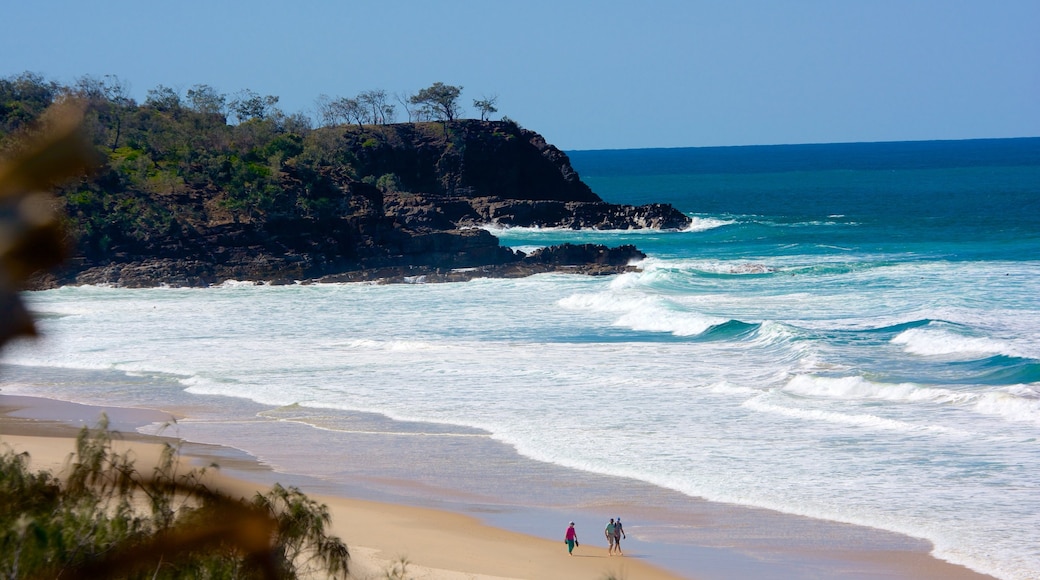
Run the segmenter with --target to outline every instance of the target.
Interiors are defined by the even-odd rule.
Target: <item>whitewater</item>
[[[966,161],[946,150],[936,154],[944,163],[884,164],[884,149],[870,149],[872,164],[859,165],[805,150],[802,165],[776,164],[799,152],[748,150],[739,167],[690,165],[674,152],[576,152],[571,156],[584,179],[608,201],[669,201],[695,218],[687,232],[594,232],[490,228],[507,246],[529,249],[560,242],[632,243],[648,254],[637,271],[606,277],[549,274],[511,280],[481,279],[459,284],[340,284],[275,286],[236,282],[206,289],[71,287],[25,294],[45,338],[17,344],[3,352],[3,391],[85,402],[207,408],[182,434],[202,433],[237,415],[236,402],[264,407],[232,443],[264,459],[266,442],[256,427],[290,422],[310,429],[309,446],[337,432],[363,433],[368,428],[357,412],[390,418],[394,434],[462,439],[487,438],[537,462],[639,481],[690,496],[893,531],[933,542],[935,556],[1007,580],[1040,576],[1040,481],[1040,253],[1039,162]],[[69,381],[65,372],[95,372],[93,381]],[[699,164],[711,151],[689,150]],[[975,202],[970,211],[948,205]]]

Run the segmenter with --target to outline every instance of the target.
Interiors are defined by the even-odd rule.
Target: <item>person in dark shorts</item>
[[[614,526],[614,536],[613,543],[616,553],[623,555],[620,546],[620,542],[622,538],[627,539],[622,524],[620,517],[617,517]]]

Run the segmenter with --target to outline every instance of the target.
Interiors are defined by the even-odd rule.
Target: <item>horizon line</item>
[[[800,147],[848,145],[897,144],[924,143],[949,143],[989,141],[1040,140],[1040,135],[1034,136],[998,137],[980,137],[937,139],[879,140],[875,141],[845,141],[823,142],[798,142],[747,144],[723,145],[691,145],[636,147],[577,148],[560,148],[566,152],[598,152],[621,151],[650,150],[712,149],[748,148],[765,147]]]

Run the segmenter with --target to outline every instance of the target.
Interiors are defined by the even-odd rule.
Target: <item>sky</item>
[[[991,138],[1040,136],[1040,0],[472,0],[185,0],[161,2],[114,0],[5,1],[0,18],[0,78],[31,71],[66,85],[85,75],[119,77],[139,102],[158,84],[183,91],[202,83],[230,95],[245,89],[278,97],[283,112],[314,114],[317,96],[352,97],[369,89],[409,95],[436,82],[460,86],[467,116],[478,116],[471,101],[496,95],[498,111],[565,150]]]

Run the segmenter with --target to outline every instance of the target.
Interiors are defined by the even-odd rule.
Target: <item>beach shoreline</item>
[[[303,491],[328,506],[333,519],[332,533],[344,539],[351,551],[351,577],[360,580],[380,578],[392,564],[406,559],[409,578],[433,580],[505,580],[521,578],[567,578],[636,577],[654,580],[677,580],[682,578],[636,559],[608,559],[605,549],[584,545],[569,559],[561,543],[491,527],[467,515],[432,509],[311,493]],[[116,444],[120,451],[131,449],[140,468],[146,469],[156,461],[162,442],[181,446],[181,460],[196,467],[225,462],[228,452],[211,445],[184,444],[172,438],[116,429],[137,423],[167,420],[170,414],[144,409],[97,407],[35,397],[0,395],[0,445],[31,454],[30,468],[60,474],[75,445],[75,437],[83,426],[93,425],[102,411],[110,418],[110,426],[117,431]],[[235,496],[247,497],[268,488],[262,477],[250,478],[242,476],[271,474],[263,465],[240,458],[234,462],[234,476],[218,471],[214,485]]]
[[[0,441],[36,455],[46,448],[50,460],[39,460],[54,470],[53,449],[68,449],[79,429],[93,425],[104,411],[114,428],[135,445],[163,441],[181,445],[182,455],[197,465],[219,464],[221,477],[235,485],[261,489],[277,481],[296,486],[329,505],[335,532],[345,539],[355,558],[357,578],[377,577],[396,560],[406,558],[413,577],[446,580],[457,578],[604,578],[611,574],[619,578],[703,579],[844,577],[859,578],[983,580],[990,577],[932,557],[927,542],[906,537],[905,542],[888,538],[879,543],[813,547],[811,534],[832,534],[835,526],[845,529],[857,527],[697,500],[699,514],[673,514],[649,497],[575,506],[570,517],[579,522],[580,558],[567,558],[563,544],[546,532],[546,521],[566,524],[560,506],[491,506],[461,489],[452,497],[424,486],[419,476],[408,482],[394,476],[392,489],[411,491],[380,496],[368,492],[380,486],[374,481],[355,489],[330,484],[329,480],[278,471],[247,453],[218,445],[185,441],[176,436],[141,434],[136,429],[179,419],[175,413],[136,408],[91,406],[32,396],[0,394]],[[633,540],[625,543],[626,557],[607,557],[599,521],[605,513],[625,514],[627,522],[655,521],[681,528],[697,528],[701,537],[710,536],[719,541],[670,545],[665,542],[641,541],[639,527],[627,528]]]

